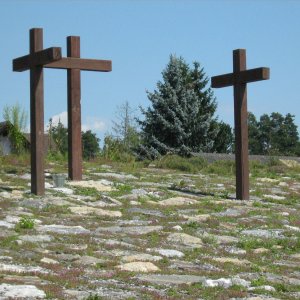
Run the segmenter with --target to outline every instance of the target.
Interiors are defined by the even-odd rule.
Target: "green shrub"
[[[106,159],[108,159],[114,161],[123,162],[127,163],[135,161],[135,157],[134,156],[130,151],[130,150],[126,148],[125,143],[120,140],[109,135],[104,138],[104,145],[102,153],[102,156]]]
[[[26,216],[23,217],[22,216],[17,224],[16,223],[15,230],[17,231],[21,229],[33,229],[35,224],[35,222],[33,218]]]

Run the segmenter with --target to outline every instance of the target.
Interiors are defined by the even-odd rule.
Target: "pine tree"
[[[171,55],[170,60],[162,74],[163,80],[157,83],[157,89],[153,93],[147,92],[151,105],[146,110],[140,109],[145,118],[143,121],[138,120],[142,130],[143,145],[140,147],[139,152],[141,156],[152,158],[168,153],[174,153],[187,156],[194,152],[198,152],[209,151],[213,149],[214,143],[218,130],[215,125],[216,120],[213,116],[216,110],[216,102],[212,90],[206,87],[208,80],[203,70],[198,62],[194,63],[191,69],[182,57],[178,58],[175,56]]]

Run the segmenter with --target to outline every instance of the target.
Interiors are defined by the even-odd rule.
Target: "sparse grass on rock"
[[[169,155],[153,162],[137,162],[131,159],[127,162],[115,162],[100,158],[84,163],[85,186],[66,185],[71,194],[51,188],[52,178],[45,177],[49,184],[43,197],[31,195],[29,191],[30,172],[28,156],[1,158],[0,178],[0,299],[2,284],[19,285],[33,285],[38,293],[45,294],[46,299],[196,299],[268,299],[299,299],[300,277],[300,223],[299,219],[300,199],[299,168],[297,164],[286,164],[276,158],[264,163],[256,161],[250,163],[251,201],[239,201],[234,199],[235,183],[233,161],[216,161],[210,164],[200,157],[185,158]],[[67,173],[65,158],[56,161],[51,157],[46,166],[50,174],[56,172]],[[99,183],[105,187],[101,191]],[[25,299],[21,293],[19,299]]]

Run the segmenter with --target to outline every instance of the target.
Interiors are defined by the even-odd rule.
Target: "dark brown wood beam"
[[[211,87],[214,88],[220,88],[234,85],[235,84],[240,84],[247,83],[264,80],[268,80],[270,77],[270,69],[265,67],[263,67],[259,68],[251,69],[235,73],[230,73],[218,76],[215,76],[211,78]]]
[[[249,175],[248,142],[248,128],[247,97],[247,83],[236,83],[234,86],[234,109],[235,131],[235,151],[236,173],[236,199],[247,200],[249,199]],[[246,51],[243,49],[238,49],[233,51],[233,70],[235,74],[245,73],[246,67]]]
[[[61,48],[59,47],[52,47],[50,48],[38,51],[33,54],[31,54],[17,58],[13,60],[13,71],[15,71],[19,72],[28,70],[36,66],[42,66],[51,62],[57,61],[61,59],[62,57],[61,52]]]
[[[44,100],[43,77],[43,66],[36,66],[30,69],[30,105],[31,149],[31,192],[37,195],[44,195],[45,191],[44,162]],[[43,30],[38,28],[30,30],[30,55],[34,56],[36,52],[43,49]]]
[[[65,57],[60,60],[53,62],[44,65],[45,68],[68,69],[78,69],[88,71],[95,71],[108,72],[112,71],[112,61],[110,60],[106,60],[86,59],[70,57]]]
[[[82,150],[81,127],[81,90],[80,69],[67,69],[67,85],[68,107],[68,164],[69,178],[72,180],[82,180]],[[76,36],[68,36],[67,39],[67,53],[68,57],[73,57],[80,58],[80,37]]]

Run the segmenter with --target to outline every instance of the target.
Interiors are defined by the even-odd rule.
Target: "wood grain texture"
[[[112,61],[108,60],[85,59],[80,58],[68,57],[64,58],[64,56],[62,59],[48,64],[44,65],[45,68],[68,69],[78,69],[86,71],[93,71],[108,72],[112,71]]]
[[[31,142],[31,192],[37,195],[44,195],[45,191],[44,164],[44,100],[43,77],[43,68],[40,66],[35,66],[30,69],[30,110]],[[43,29],[30,29],[30,55],[34,57],[34,53],[43,49]]]
[[[248,120],[247,111],[247,87],[246,83],[235,83],[234,88],[234,109],[235,131],[235,150],[236,172],[236,195],[237,199],[248,200],[249,198],[249,173],[248,150],[248,127],[247,118]],[[233,69],[234,73],[239,73],[246,69],[246,51],[243,49],[233,50]]]
[[[82,180],[82,150],[81,127],[81,88],[80,69],[67,69],[67,85],[68,107],[68,164],[69,178],[72,180]],[[73,57],[80,58],[80,37],[70,36],[67,39],[67,53],[68,57]]]
[[[39,51],[33,52],[33,54],[26,55],[15,59],[13,61],[13,71],[21,72],[24,71],[28,70],[36,66],[42,66],[49,63],[60,60],[62,57],[61,52],[61,48],[59,47],[53,47]]]
[[[270,77],[270,72],[269,68],[263,67],[259,68],[256,68],[234,73],[230,73],[218,76],[215,76],[211,78],[211,87],[214,88],[220,88],[234,85],[235,84],[249,83],[252,82],[264,80],[268,80]]]
[[[247,100],[247,83],[263,80],[266,80],[270,78],[270,69],[265,67],[246,70],[246,49],[238,49],[233,51],[233,73],[230,73],[212,77],[211,80],[211,88],[220,88],[230,86],[234,86],[234,113],[235,135],[235,151],[236,173],[236,199],[246,200],[249,199],[249,169],[248,146],[248,123]]]

